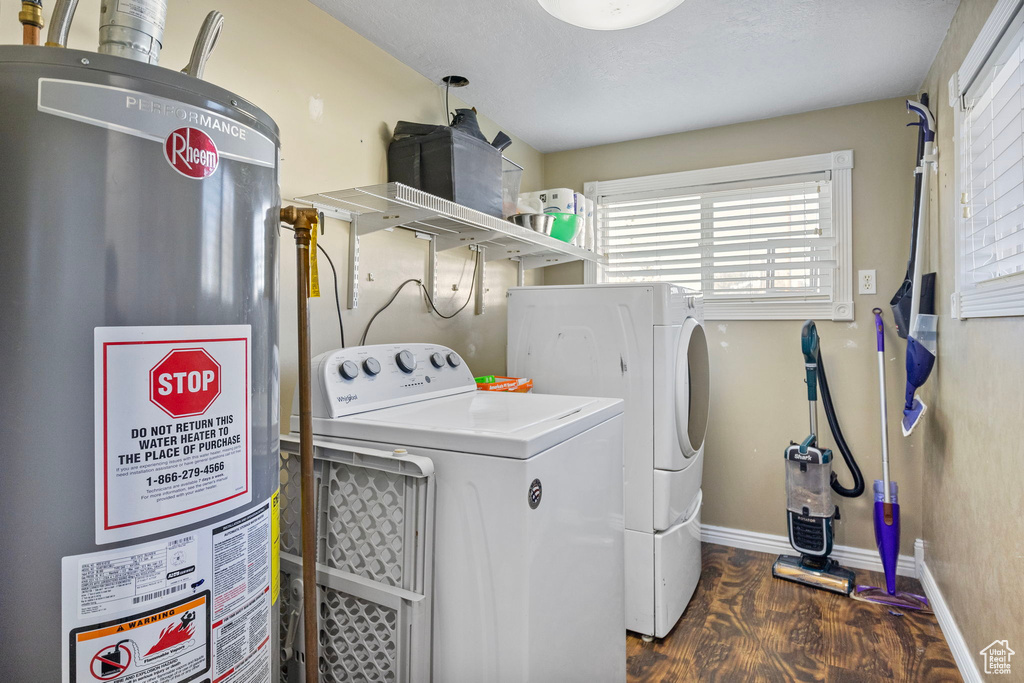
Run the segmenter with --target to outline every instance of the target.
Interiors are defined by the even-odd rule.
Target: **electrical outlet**
[[[860,294],[876,294],[876,270],[860,270],[858,273],[858,279],[859,283],[858,292]]]

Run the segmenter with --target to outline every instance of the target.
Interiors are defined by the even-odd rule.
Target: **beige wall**
[[[160,64],[177,70],[187,63],[192,43],[206,13],[214,7],[226,16],[225,28],[207,68],[206,79],[235,92],[266,110],[280,126],[282,146],[282,195],[285,200],[312,193],[386,182],[386,144],[395,121],[444,122],[443,91],[305,0],[174,0],[170,5]],[[478,374],[504,372],[506,331],[505,290],[516,283],[516,271],[511,263],[495,261],[486,265],[486,314],[475,317],[472,306],[450,322],[430,315],[411,284],[374,324],[368,343],[398,341],[436,342],[454,347]],[[344,312],[347,343],[356,344],[368,319],[404,278],[423,277],[428,244],[401,230],[373,234],[361,240],[359,309]],[[281,344],[283,416],[289,415],[296,374],[293,240],[282,230],[281,311]],[[449,312],[469,294],[472,270],[469,249],[456,249],[439,256],[438,308]],[[338,347],[339,336],[329,267],[323,261],[320,268],[323,297],[311,303],[313,354]],[[96,50],[100,0],[81,0],[69,42],[71,48]],[[516,138],[506,155],[525,166],[523,190],[543,189],[542,155]],[[343,306],[348,224],[329,220],[322,243],[339,269]],[[0,6],[0,43],[21,43],[21,29],[16,17],[21,4],[11,1]],[[481,122],[485,133],[492,136],[499,127],[487,118]],[[531,271],[527,283],[539,282],[540,271]]]
[[[1021,422],[1024,410],[1022,339],[1024,335],[1024,321],[1021,317],[961,320],[950,318],[950,296],[954,289],[955,222],[958,211],[954,179],[953,112],[948,103],[948,83],[951,75],[958,69],[995,4],[995,0],[962,0],[944,43],[925,82],[937,120],[939,155],[938,191],[932,193],[930,236],[931,267],[938,273],[939,357],[923,396],[930,409],[922,421],[925,451],[924,472],[924,530],[926,561],[954,615],[973,655],[995,639],[1008,639],[1018,652],[1024,640],[1024,591],[1020,584],[1024,569],[1024,543],[1020,521],[1024,515],[1024,448],[1021,444]]]
[[[913,157],[917,139],[900,98],[774,119],[546,155],[544,176],[549,185],[581,188],[584,182],[729,165],[848,149],[854,149],[853,194],[854,269],[877,269],[878,296],[855,296],[855,323],[817,322],[841,425],[867,480],[868,493],[853,501],[839,499],[843,515],[837,530],[837,543],[874,549],[870,486],[873,479],[881,476],[877,368],[871,308],[882,306],[890,323],[888,300],[903,277],[908,253],[913,197]],[[802,321],[709,322],[707,326],[712,368],[712,405],[704,472],[704,523],[782,535],[786,534],[783,450],[790,440],[801,440],[808,431],[806,403],[799,338]],[[900,432],[904,345],[889,326],[887,367],[892,475],[900,483],[903,506],[903,553],[911,554],[921,528],[921,471],[920,436],[904,439]],[[582,269],[571,265],[548,269],[546,280],[581,278]],[[844,465],[835,465],[843,482],[851,481]],[[827,430],[822,409],[819,414],[822,430]],[[829,433],[823,443],[835,444]]]

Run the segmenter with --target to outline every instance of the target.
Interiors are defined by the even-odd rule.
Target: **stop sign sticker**
[[[95,368],[96,540],[100,544],[140,537],[207,520],[251,502],[251,328],[247,325],[168,327],[112,327],[95,329]]]
[[[204,348],[195,349],[175,349],[170,352],[154,366],[150,372],[150,400],[170,416],[176,418],[201,415],[207,411],[221,393],[220,373],[220,365]]]
[[[182,175],[195,179],[202,179],[210,176],[216,171],[219,164],[219,153],[215,144],[211,137],[199,128],[185,127],[172,131],[165,140],[164,147],[165,157],[172,167]]]

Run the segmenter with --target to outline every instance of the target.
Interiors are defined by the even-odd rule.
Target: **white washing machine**
[[[625,400],[625,467],[626,629],[642,634],[663,637],[674,627],[694,592],[701,570],[700,525],[702,467],[709,400],[709,372],[707,346],[703,328],[703,303],[699,294],[674,285],[659,283],[524,287],[509,289],[507,366],[509,375],[533,378],[535,392],[621,398]]]
[[[624,527],[622,477],[623,429],[622,400],[477,391],[471,372],[454,351],[437,345],[404,344],[356,347],[324,353],[313,360],[313,430],[318,437],[339,444],[390,450],[401,448],[434,461],[436,488],[432,654],[433,680],[448,683],[558,683],[570,681],[625,681],[626,654],[621,625],[624,614]],[[291,429],[298,432],[298,417],[292,416]]]

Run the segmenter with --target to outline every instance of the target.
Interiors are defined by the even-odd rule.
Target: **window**
[[[587,184],[584,192],[597,202],[599,248],[607,261],[595,276],[603,282],[670,282],[703,292],[707,319],[802,319],[808,317],[825,317],[837,320],[853,320],[850,250],[850,190],[853,153],[845,151],[785,160]]]
[[[963,318],[1024,315],[1024,66],[1024,16],[1022,0],[1000,0],[960,69],[950,83],[951,103],[955,112],[955,128],[957,179],[961,207],[957,218],[956,287],[953,314]]]

